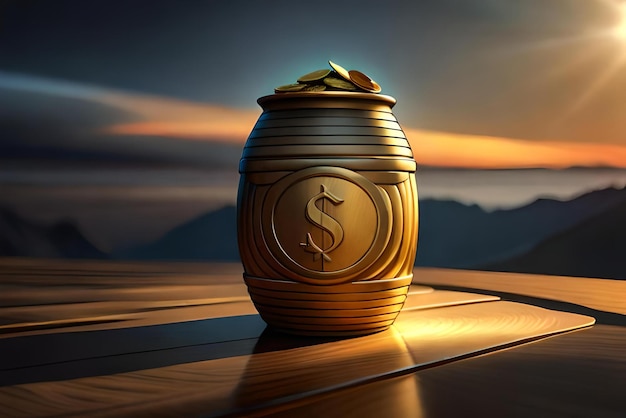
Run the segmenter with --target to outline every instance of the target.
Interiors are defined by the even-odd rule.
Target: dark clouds
[[[274,86],[292,81],[300,74],[326,66],[327,58],[368,73],[399,101],[396,112],[402,124],[423,129],[518,138],[624,143],[624,92],[626,88],[626,67],[616,72],[581,105],[575,105],[621,51],[613,39],[584,38],[615,23],[616,15],[605,0],[516,0],[322,1],[301,3],[290,1],[122,1],[80,0],[32,1],[5,1],[0,16],[0,69],[239,107],[255,107],[255,98],[270,93]],[[562,43],[554,40],[578,37],[583,40]]]
[[[195,166],[210,170],[229,170],[236,171],[241,152],[241,145],[223,142],[218,138],[212,141],[197,141],[151,136],[109,134],[104,130],[110,125],[141,120],[127,110],[99,102],[94,90],[92,98],[87,97],[88,88],[78,92],[86,97],[69,97],[41,92],[8,89],[0,87],[0,164],[11,163],[35,163],[119,165]]]

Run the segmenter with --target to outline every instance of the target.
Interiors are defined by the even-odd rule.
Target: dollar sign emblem
[[[332,259],[328,254],[338,247],[343,240],[344,232],[342,226],[333,218],[323,211],[325,199],[329,200],[332,204],[337,205],[341,204],[344,200],[339,198],[330,192],[326,186],[322,183],[320,193],[312,197],[308,202],[306,206],[306,217],[308,221],[330,234],[332,242],[331,246],[325,249],[321,246],[315,243],[310,233],[307,233],[306,241],[299,244],[305,251],[313,253],[314,261],[321,259],[331,263]],[[317,207],[316,202],[322,198],[322,211]]]

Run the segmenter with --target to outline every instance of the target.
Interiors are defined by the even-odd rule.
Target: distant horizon
[[[215,168],[208,164],[195,161],[191,162],[141,161],[135,161],[131,159],[109,159],[105,156],[101,159],[79,159],[74,157],[54,158],[19,158],[14,156],[10,159],[0,154],[0,183],[2,179],[2,173],[37,170],[74,170],[78,169],[91,170],[108,170],[127,169],[146,170],[185,170],[210,171],[237,171],[239,160],[243,149],[243,145],[231,145],[233,152],[225,162],[225,164]],[[528,171],[553,171],[558,172],[576,170],[600,171],[604,170],[615,171],[626,171],[626,167],[597,164],[593,165],[575,165],[559,167],[481,167],[434,165],[422,164],[417,161],[417,170],[422,171],[484,171],[488,172],[507,171],[523,172]]]
[[[621,279],[625,278],[619,243],[610,244],[611,251],[603,251],[607,243],[619,238],[624,228],[624,210],[626,203],[626,187],[592,192],[574,200],[545,202],[513,210],[485,212],[474,206],[465,206],[452,201],[421,199],[420,204],[419,250],[415,265],[486,270],[521,271],[548,274],[614,278]],[[230,205],[200,212],[173,223],[169,219],[157,216],[159,209],[142,214],[131,211],[124,211],[125,218],[111,219],[115,211],[109,212],[107,217],[95,219],[95,229],[69,218],[46,223],[34,221],[28,216],[0,207],[0,229],[6,234],[0,250],[7,256],[59,258],[81,258],[123,260],[238,260],[236,206]],[[142,241],[130,239],[137,230],[131,231],[138,221],[146,226],[161,228],[162,232]],[[106,248],[101,245],[102,234],[113,230],[121,230],[125,239],[121,245]],[[592,256],[570,261],[570,257],[581,249]],[[164,213],[168,213],[175,207],[168,207]],[[130,206],[137,202],[127,201]],[[559,254],[555,261],[553,254]]]
[[[236,170],[168,169],[73,169],[67,167],[63,170],[15,170],[0,169],[0,206],[10,208],[29,219],[48,223],[66,219],[75,220],[91,241],[104,250],[111,249],[126,241],[133,243],[145,242],[154,239],[173,227],[192,218],[228,205],[235,206],[239,176]],[[626,186],[626,169],[581,169],[559,170],[534,169],[518,170],[423,170],[417,169],[418,199],[452,200],[467,205],[477,205],[486,211],[513,209],[529,204],[538,199],[570,200],[588,192],[612,187],[621,189]],[[160,220],[158,228],[153,225],[155,218]]]

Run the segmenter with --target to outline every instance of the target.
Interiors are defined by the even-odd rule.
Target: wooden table
[[[249,300],[238,264],[137,263],[0,259],[0,416],[322,416],[526,416],[624,416],[626,377],[626,282],[620,281],[434,269],[415,269],[416,282],[395,325],[387,331],[360,337],[339,339],[285,336],[267,329]]]

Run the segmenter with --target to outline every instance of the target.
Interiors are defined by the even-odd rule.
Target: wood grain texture
[[[410,291],[403,311],[389,330],[370,335],[346,339],[291,337],[267,331],[248,298],[241,277],[240,265],[180,265],[181,273],[176,273],[176,265],[121,263],[51,263],[2,260],[3,271],[0,314],[5,332],[0,340],[0,410],[3,416],[217,416],[225,414],[305,414],[312,416],[335,404],[335,413],[383,410],[391,417],[410,411],[417,413],[424,408],[414,373],[463,359],[592,324],[592,318],[502,300],[493,296],[416,287]],[[362,393],[350,402],[341,394]],[[375,392],[358,392],[371,387]]]
[[[256,310],[250,304],[246,287],[241,277],[243,270],[240,265],[232,263],[153,263],[49,260],[6,258],[0,260],[0,338],[30,334],[127,327],[179,322],[192,319],[251,314],[256,314]]]
[[[210,414],[267,412],[297,405],[312,396],[373,382],[395,376],[406,375],[418,370],[474,353],[522,342],[544,335],[590,324],[589,319],[576,315],[557,313],[530,306],[507,302],[490,302],[402,313],[396,325],[388,331],[363,337],[319,343],[284,349],[264,349],[262,345],[275,343],[271,334],[263,342],[258,336],[253,354],[228,356],[217,359],[121,373],[59,381],[24,384],[0,388],[0,405],[8,416],[52,416],[56,415],[127,416],[157,413],[163,416],[189,416]],[[105,356],[90,362],[106,361]],[[65,362],[63,367],[72,367],[71,362]],[[90,367],[85,362],[79,363],[83,367]],[[204,349],[213,349],[209,343]]]
[[[626,281],[620,280],[570,277],[526,274],[426,268],[416,268],[414,272],[414,283],[425,284],[435,286],[453,286],[474,289],[490,290],[566,302],[583,306],[596,310],[626,315]]]
[[[297,405],[291,405],[273,413],[277,417],[361,416],[368,416],[373,411],[383,411],[386,418],[477,416],[512,417],[622,417],[624,413],[624,388],[626,384],[626,333],[621,326],[597,325],[590,328],[520,346],[419,371],[413,374],[340,390],[309,398]]]

